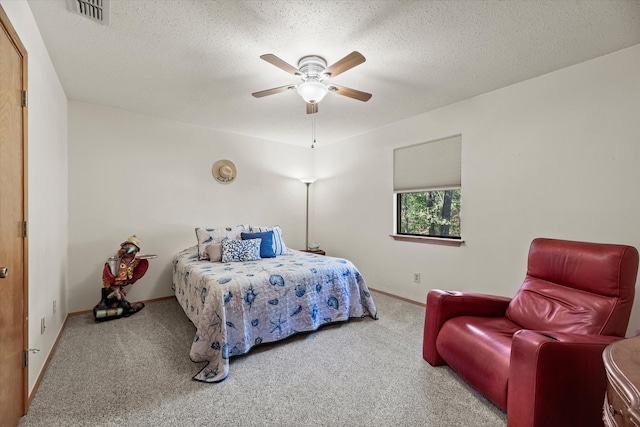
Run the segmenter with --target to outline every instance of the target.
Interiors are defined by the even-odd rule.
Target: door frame
[[[5,32],[12,43],[22,58],[22,90],[28,94],[28,67],[27,52],[18,35],[1,5],[0,6],[0,30]],[[26,99],[22,108],[22,146],[23,168],[22,186],[23,200],[23,219],[27,225],[28,221],[28,142],[28,111]],[[28,237],[25,229],[25,235],[22,240],[23,244],[23,296],[22,339],[23,351],[28,351],[28,320],[29,298],[28,261]],[[28,392],[29,370],[28,366],[23,366],[22,371],[23,380],[22,401],[22,415],[26,414],[29,405]]]

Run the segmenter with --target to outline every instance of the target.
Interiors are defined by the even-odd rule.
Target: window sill
[[[405,241],[417,243],[435,244],[439,245],[452,246],[460,247],[464,242],[463,239],[437,238],[433,237],[421,236],[414,236],[393,234],[389,236],[398,241]]]

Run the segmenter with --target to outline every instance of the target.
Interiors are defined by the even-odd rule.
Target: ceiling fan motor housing
[[[301,78],[305,81],[309,80],[313,80],[322,81],[326,77],[323,73],[327,66],[326,61],[321,57],[313,55],[309,56],[306,56],[300,59],[298,63],[298,68],[302,74]]]

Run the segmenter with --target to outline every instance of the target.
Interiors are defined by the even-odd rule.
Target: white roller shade
[[[400,192],[461,187],[461,135],[451,137],[400,148],[394,149],[394,191]]]

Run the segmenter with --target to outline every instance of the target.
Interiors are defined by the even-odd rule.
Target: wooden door
[[[28,370],[23,364],[23,354],[28,345],[27,328],[27,273],[26,265],[27,243],[23,233],[23,226],[26,216],[26,109],[23,105],[23,93],[26,89],[26,52],[3,10],[0,6],[0,426],[14,426],[26,411]]]

